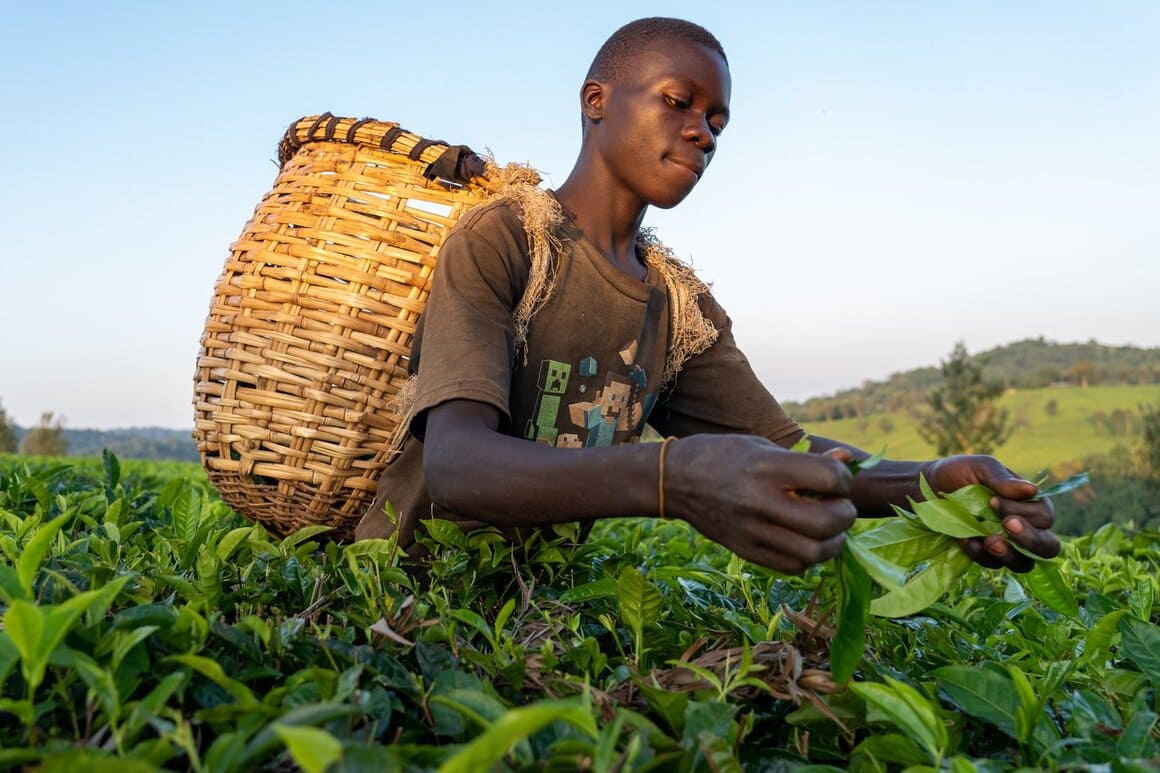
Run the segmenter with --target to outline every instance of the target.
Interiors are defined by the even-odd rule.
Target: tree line
[[[24,430],[10,419],[0,401],[0,453],[14,453],[43,456],[99,456],[104,448],[123,458],[196,462],[200,459],[194,442],[189,432],[159,428],[138,428],[107,430],[65,428],[65,420],[52,412],[44,412],[36,426]]]

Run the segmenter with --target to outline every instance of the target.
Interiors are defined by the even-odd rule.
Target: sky
[[[733,79],[731,119],[712,165],[695,192],[673,211],[650,210],[645,221],[711,284],[758,375],[781,400],[801,400],[940,361],[961,340],[972,353],[1024,338],[1160,347],[1160,2],[705,2],[465,3],[143,2],[4,3],[0,98],[7,116],[0,176],[0,405],[23,427],[52,410],[74,428],[192,427],[192,375],[213,284],[253,208],[274,180],[277,140],[297,117],[323,112],[396,121],[409,130],[537,166],[549,186],[565,180],[580,145],[578,89],[595,49],[623,22],[649,15],[676,15],[707,26],[726,47]]]

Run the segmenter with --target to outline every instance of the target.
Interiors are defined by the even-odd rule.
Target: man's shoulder
[[[457,223],[452,232],[468,232],[491,242],[502,242],[514,238],[518,241],[524,241],[524,229],[520,210],[514,202],[506,198],[499,198],[469,210]]]

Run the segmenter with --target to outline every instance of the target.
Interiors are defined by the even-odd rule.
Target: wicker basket
[[[195,373],[195,440],[210,481],[232,509],[282,535],[315,523],[334,527],[331,537],[346,540],[373,497],[379,473],[386,467],[397,422],[391,402],[406,379],[411,340],[426,300],[437,253],[450,227],[468,209],[484,201],[499,185],[497,171],[467,148],[423,139],[391,123],[326,115],[303,118],[291,126],[279,145],[280,174],[238,239],[215,286]]]

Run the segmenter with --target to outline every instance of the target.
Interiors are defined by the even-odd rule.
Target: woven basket
[[[412,336],[425,303],[439,247],[457,219],[500,187],[498,171],[467,148],[423,139],[391,123],[326,115],[303,118],[290,127],[279,145],[280,173],[238,239],[215,286],[195,373],[195,440],[209,478],[230,508],[282,535],[315,523],[334,527],[331,538],[348,539],[375,492],[378,477],[389,461],[391,441],[398,423],[391,402],[406,379]]]

